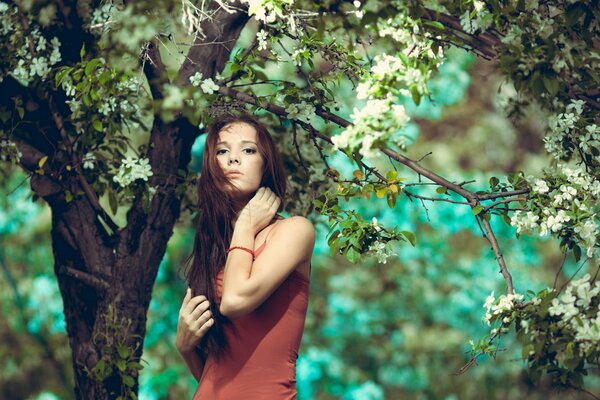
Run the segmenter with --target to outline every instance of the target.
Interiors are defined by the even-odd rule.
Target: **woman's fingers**
[[[194,332],[198,332],[202,330],[203,327],[207,324],[209,324],[209,328],[212,324],[214,322],[214,318],[212,318],[212,313],[208,310],[207,310],[196,319],[194,320],[190,323],[190,327]]]
[[[185,316],[191,314],[194,309],[201,303],[208,300],[207,299],[204,295],[199,295],[201,296],[196,296],[191,298],[187,303],[186,305],[181,308],[180,314]]]
[[[192,297],[191,292],[191,288],[188,287],[182,303],[182,309],[187,305]]]
[[[197,305],[192,311],[189,315],[191,319],[192,320],[196,320],[204,313],[208,310],[210,313],[209,306],[209,302],[207,301],[203,301],[203,302]]]

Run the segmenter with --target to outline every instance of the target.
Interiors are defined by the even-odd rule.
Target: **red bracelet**
[[[235,249],[240,249],[245,251],[251,254],[252,255],[252,259],[254,262],[255,258],[255,252],[250,249],[245,247],[239,246],[232,246],[227,250],[227,254],[231,251]]]

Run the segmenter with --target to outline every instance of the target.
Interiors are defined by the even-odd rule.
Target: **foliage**
[[[563,252],[585,262],[597,259],[600,146],[597,39],[599,30],[597,1],[413,1],[322,2],[283,0],[239,1],[251,18],[249,40],[240,39],[222,71],[211,71],[211,60],[196,60],[179,55],[208,39],[215,16],[236,13],[231,2],[204,2],[199,6],[187,0],[180,2],[103,2],[94,9],[88,1],[73,9],[85,44],[74,50],[66,29],[72,22],[62,9],[44,2],[0,3],[0,48],[5,56],[0,64],[0,83],[22,91],[0,102],[0,144],[2,160],[27,168],[32,181],[51,176],[66,204],[89,198],[111,236],[117,229],[95,200],[105,198],[113,214],[138,202],[147,214],[159,194],[176,181],[176,195],[186,199],[182,208],[194,209],[186,193],[194,178],[180,167],[175,176],[162,176],[156,170],[161,157],[151,153],[163,126],[194,127],[195,135],[221,111],[238,108],[264,114],[273,131],[284,135],[289,163],[291,193],[305,192],[286,203],[290,213],[317,211],[328,218],[331,251],[355,263],[370,255],[385,263],[397,240],[417,244],[413,227],[390,227],[357,211],[345,200],[380,201],[395,210],[400,198],[457,203],[471,207],[470,215],[490,244],[508,289],[499,302],[502,328],[475,344],[474,355],[497,350],[492,342],[515,320],[532,377],[548,371],[554,383],[583,389],[581,374],[597,364],[598,321],[592,313],[566,320],[564,306],[578,301],[546,289],[536,294],[540,301],[521,302],[496,237],[493,215],[500,215],[504,224],[517,227],[517,235],[534,232],[557,239]],[[509,116],[522,120],[529,107],[538,107],[541,118],[548,119],[543,144],[551,160],[537,177],[526,171],[507,171],[505,176],[485,177],[486,187],[471,191],[466,183],[456,184],[407,156],[415,142],[411,108],[432,102],[433,80],[442,73],[449,53],[459,46],[492,62],[515,92],[504,106]],[[342,153],[354,172],[350,178],[329,163]],[[32,98],[45,99],[52,122],[38,117]],[[591,283],[579,281],[566,294],[587,286],[588,303],[597,306]],[[431,183],[438,187],[433,198],[411,190]],[[530,330],[550,339],[532,342],[523,333],[522,320]],[[377,397],[380,393],[373,382],[355,391]],[[417,173],[419,182],[409,182],[400,164]],[[111,374],[99,367],[91,374],[102,380]],[[111,365],[125,359],[106,349]],[[351,86],[356,94],[349,100],[338,96]],[[173,53],[165,67],[160,53]],[[76,178],[81,188],[67,184]],[[189,70],[176,71],[180,65],[189,65]],[[113,340],[117,330],[103,339]],[[455,193],[467,201],[451,198]]]

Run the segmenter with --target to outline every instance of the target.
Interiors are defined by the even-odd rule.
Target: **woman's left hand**
[[[236,221],[236,226],[243,226],[252,230],[255,235],[269,224],[275,215],[282,200],[274,194],[268,187],[260,187],[255,195],[238,214],[238,217]]]

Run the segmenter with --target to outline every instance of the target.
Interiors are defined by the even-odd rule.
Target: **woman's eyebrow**
[[[256,144],[254,141],[246,140],[242,140],[241,143],[246,144],[248,143],[257,145]],[[216,144],[218,145],[224,145],[229,146],[229,143],[226,141],[221,141]]]

